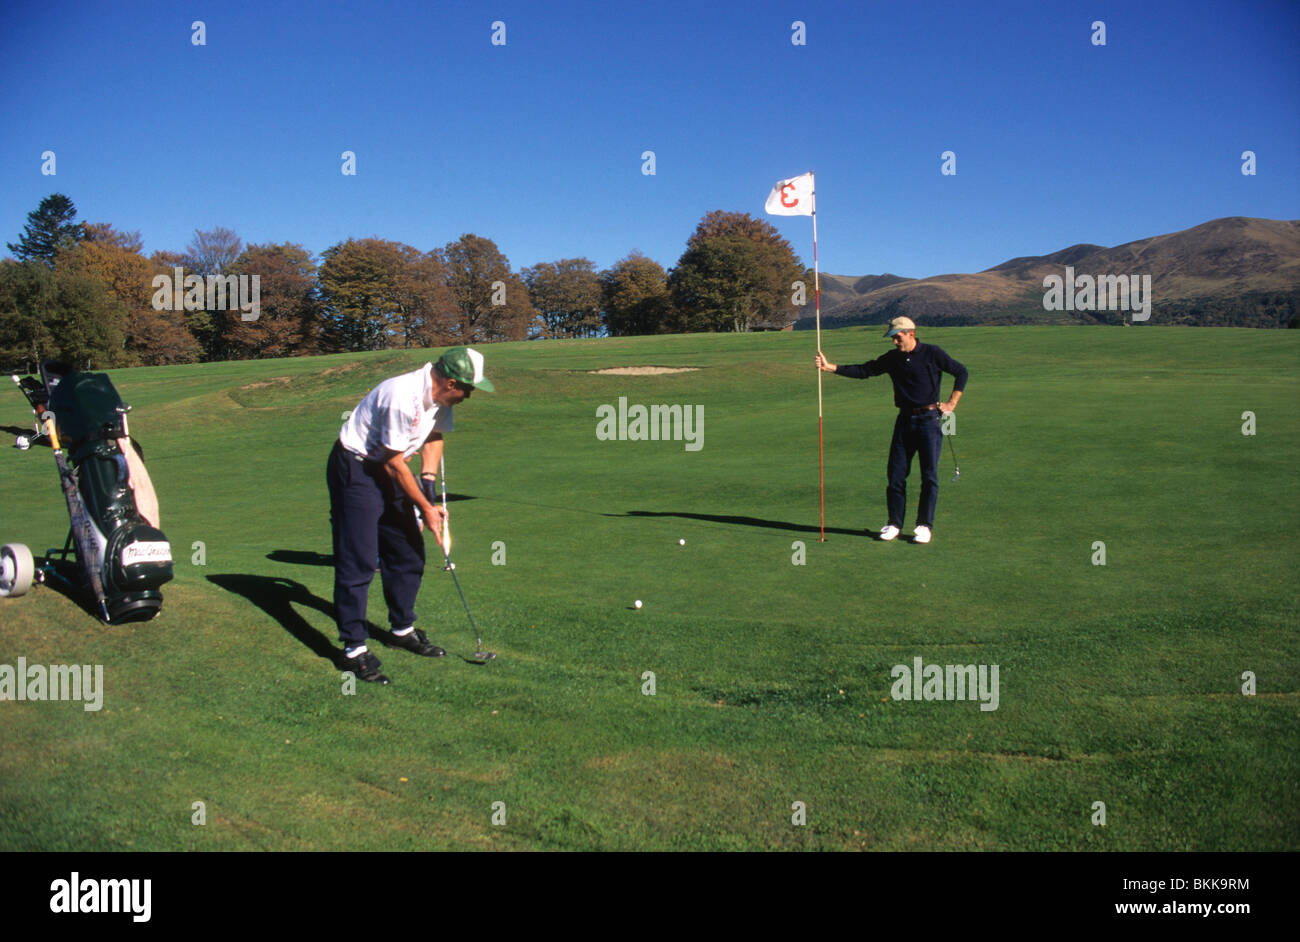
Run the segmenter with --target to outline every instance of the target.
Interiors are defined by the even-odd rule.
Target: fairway
[[[481,346],[496,390],[457,407],[445,454],[457,575],[493,663],[468,664],[475,637],[433,543],[418,608],[421,627],[451,654],[437,661],[374,645],[392,686],[346,685],[337,668],[325,461],[344,414],[377,382],[437,357],[426,350],[124,370],[111,373],[144,448],[177,568],[156,621],[109,628],[50,585],[0,603],[0,663],[103,665],[103,709],[72,702],[0,702],[0,850],[1300,850],[1300,662],[1297,623],[1300,331],[1052,327],[922,329],[917,339],[941,346],[971,371],[953,439],[962,479],[945,444],[933,544],[881,543],[864,533],[884,525],[885,460],[895,414],[889,380],[824,376],[826,543],[818,543],[817,378],[812,333],[689,335]],[[17,450],[0,434],[0,543],[59,546],[69,525],[49,449]],[[997,666],[997,700],[895,699],[892,667],[922,664]],[[634,441],[597,436],[599,409],[673,404],[698,417],[696,440]],[[890,349],[874,326],[824,332],[822,346],[831,362],[860,363]],[[0,427],[30,426],[30,409],[12,388],[0,397]],[[593,371],[631,366],[692,367],[684,372],[624,376]],[[913,467],[905,532],[910,535],[920,478]],[[386,628],[378,577],[368,614]]]

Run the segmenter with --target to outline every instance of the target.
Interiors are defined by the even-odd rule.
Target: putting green
[[[71,701],[0,701],[0,848],[12,850],[219,849],[688,849],[1293,850],[1300,847],[1300,665],[1295,591],[1300,333],[1145,327],[922,329],[971,371],[953,439],[963,475],[955,485],[946,447],[933,543],[879,543],[861,532],[884,524],[884,464],[894,413],[889,381],[824,377],[827,542],[818,542],[816,375],[812,334],[699,335],[494,345],[483,348],[496,390],[458,408],[446,455],[458,576],[493,663],[467,665],[475,641],[450,576],[431,565],[420,598],[421,628],[453,654],[437,661],[379,648],[391,687],[347,686],[326,657],[335,649],[325,459],[344,413],[377,381],[431,359],[430,350],[141,369],[113,373],[144,448],[178,566],[156,621],[107,629],[49,585],[0,604],[0,665],[102,665],[102,709]],[[0,543],[61,544],[68,524],[48,448],[0,448]],[[832,362],[862,362],[889,349],[876,328],[825,332],[822,345]],[[26,404],[15,391],[0,401],[0,426],[28,425]],[[657,422],[658,440],[635,440],[636,406]],[[625,375],[595,371],[646,365],[690,371]],[[382,624],[384,607],[376,579],[369,613]],[[920,482],[912,472],[908,524]]]

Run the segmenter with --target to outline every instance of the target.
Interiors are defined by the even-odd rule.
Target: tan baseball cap
[[[890,338],[903,331],[915,331],[916,327],[915,323],[909,318],[904,316],[899,316],[890,321],[884,336]]]

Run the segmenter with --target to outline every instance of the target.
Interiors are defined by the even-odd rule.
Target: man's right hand
[[[820,350],[818,351],[815,362],[818,369],[822,371],[833,372],[837,369],[837,366],[828,362]]]
[[[446,510],[437,504],[429,502],[427,511],[417,505],[417,520],[421,529],[428,528],[434,533],[436,539],[441,543],[441,535],[445,522],[449,516]]]

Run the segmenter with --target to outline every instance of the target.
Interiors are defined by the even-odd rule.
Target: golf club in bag
[[[160,586],[173,578],[170,545],[158,526],[157,500],[138,446],[131,440],[127,419],[130,407],[124,404],[106,374],[82,372],[55,360],[40,364],[40,379],[12,377],[29,402],[50,443],[72,526],[61,551],[49,550],[42,571],[56,573],[51,561],[74,555],[104,621],[111,624],[149,620],[157,615],[162,605]],[[9,544],[0,555],[0,595],[20,595],[29,587],[33,561],[27,548]],[[19,586],[25,574],[27,585]]]
[[[495,653],[483,650],[480,632],[471,614],[455,570],[455,565],[450,558],[450,538],[449,527],[444,518],[443,528],[440,541],[445,561],[444,570],[451,574],[471,626],[476,635],[476,651],[472,656],[473,662],[482,664],[496,657]],[[441,486],[441,494],[442,506],[445,514],[447,507],[445,476],[445,463],[440,455],[439,462],[439,479]],[[430,503],[435,502],[437,496],[434,491],[433,484],[422,477],[420,481],[421,487]]]

